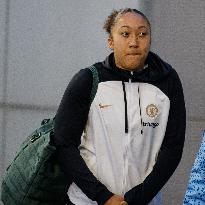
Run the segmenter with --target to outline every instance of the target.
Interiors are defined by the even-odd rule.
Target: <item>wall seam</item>
[[[10,8],[10,0],[6,0],[5,19],[5,25],[4,30],[5,28],[4,38],[4,42],[3,61],[3,103],[6,103],[7,99],[7,89],[8,71],[8,62],[9,44],[9,32]],[[6,151],[5,153],[6,145],[6,117],[7,113],[6,109],[3,109],[2,124],[2,143],[1,147],[2,153],[2,167],[1,174],[5,167],[5,157]]]
[[[189,117],[188,116],[187,121],[194,122],[205,122],[205,118],[199,117]]]
[[[53,112],[57,110],[58,107],[56,106],[50,106],[42,105],[28,104],[18,103],[4,102],[0,102],[0,109],[15,110],[29,110],[34,111],[32,110],[39,111],[49,111]]]

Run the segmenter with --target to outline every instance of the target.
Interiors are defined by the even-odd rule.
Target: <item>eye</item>
[[[137,35],[140,37],[143,37],[147,35],[147,33],[145,32],[141,32]]]
[[[123,32],[120,34],[124,37],[128,37],[129,35],[129,33],[127,32]]]

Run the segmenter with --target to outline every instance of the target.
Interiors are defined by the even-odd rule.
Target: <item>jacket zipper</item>
[[[123,168],[123,173],[122,190],[122,194],[125,194],[126,190],[125,191],[126,185],[127,183],[126,178],[128,171],[128,146],[130,139],[130,132],[128,132],[129,125],[128,114],[128,110],[127,108],[128,104],[128,100],[131,101],[130,96],[132,96],[131,94],[132,90],[131,89],[132,84],[132,80],[130,77],[129,80],[127,88],[130,89],[129,96],[127,96],[125,83],[124,81],[122,82],[123,88],[124,97],[125,109],[125,131],[124,148],[123,157],[124,161]],[[141,132],[142,135],[143,133],[143,128],[142,111],[141,106],[140,89],[140,84],[138,84],[138,96],[139,102],[138,100],[140,114]],[[131,75],[133,75],[133,73],[131,70]]]

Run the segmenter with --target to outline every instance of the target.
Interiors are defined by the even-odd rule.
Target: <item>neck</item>
[[[145,69],[148,65],[146,65],[144,64],[134,68],[130,67],[131,68],[125,68],[121,66],[120,67],[117,63],[116,66],[116,67],[123,70],[132,71],[139,72]]]

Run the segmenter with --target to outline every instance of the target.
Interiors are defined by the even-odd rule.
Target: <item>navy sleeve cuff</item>
[[[110,199],[114,194],[111,192],[105,187],[105,189],[99,191],[96,196],[96,200],[98,204],[99,205],[104,205],[108,199]]]

